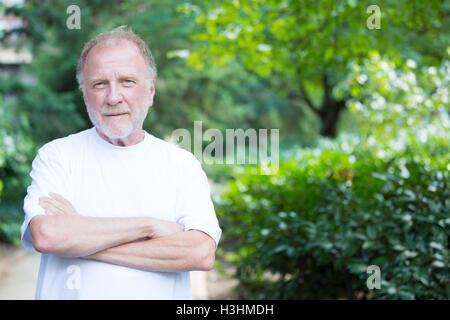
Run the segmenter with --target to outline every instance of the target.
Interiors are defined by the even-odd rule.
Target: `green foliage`
[[[415,160],[413,149],[402,155],[396,154],[388,158],[379,158],[358,145],[358,139],[353,144],[346,139],[338,143],[332,143],[317,149],[305,149],[294,159],[282,162],[278,173],[271,176],[258,175],[255,168],[248,168],[229,183],[228,188],[216,205],[225,234],[225,240],[233,240],[234,246],[233,262],[237,268],[235,276],[240,281],[241,289],[251,298],[289,299],[334,298],[361,298],[361,292],[367,298],[396,299],[450,299],[447,285],[449,280],[448,229],[450,223],[449,164],[449,148],[443,149],[428,164]],[[382,281],[380,290],[369,290],[366,286],[366,268],[370,265],[379,265]],[[427,154],[427,148],[419,151]]]
[[[345,75],[348,61],[359,63],[372,48],[397,59],[402,57],[419,58],[422,54],[428,63],[439,61],[448,44],[448,33],[442,32],[446,28],[445,14],[448,10],[441,1],[432,1],[425,4],[420,1],[399,2],[395,1],[384,1],[380,8],[382,15],[381,30],[371,30],[366,27],[366,19],[370,16],[366,12],[368,6],[373,4],[369,1],[293,1],[249,0],[239,1],[228,0],[224,1],[208,1],[206,5],[194,6],[188,3],[182,8],[195,16],[200,29],[193,37],[204,44],[190,58],[195,65],[203,64],[205,54],[218,63],[226,63],[237,58],[251,69],[262,75],[275,74],[296,78],[301,77],[311,81],[316,80],[321,81],[321,73],[317,70],[328,69]],[[419,31],[421,36],[417,37]]]
[[[34,150],[32,141],[29,134],[29,123],[27,115],[14,109],[13,104],[5,103],[0,97],[0,241],[18,243],[20,232],[19,227],[24,214],[21,208],[21,203],[25,194],[25,189],[30,181],[29,176],[31,156]]]
[[[28,124],[33,135],[34,145],[41,145],[54,138],[64,136],[77,131],[86,124],[77,111],[77,107],[75,103],[74,104],[76,93],[72,92],[55,92],[50,88],[40,82],[32,84],[27,84],[15,77],[6,78],[0,76],[0,93],[16,96],[15,99],[9,103],[9,107],[14,109],[28,117]],[[47,123],[52,125],[41,125]]]
[[[438,65],[445,55],[449,41],[448,22],[445,18],[449,9],[442,0],[430,1],[425,4],[423,1],[384,1],[379,5],[381,12],[381,30],[372,30],[366,27],[366,21],[370,15],[365,11],[373,3],[369,1],[299,0],[278,1],[267,0],[215,1],[200,2],[197,6],[190,4],[182,5],[180,10],[195,17],[197,28],[192,37],[199,44],[197,49],[191,53],[188,61],[199,69],[211,64],[226,65],[232,61],[237,61],[256,74],[265,79],[275,88],[290,100],[301,104],[290,106],[294,108],[308,109],[320,119],[322,136],[336,137],[336,124],[339,119],[339,114],[345,107],[345,101],[352,97],[347,93],[338,97],[334,93],[334,88],[347,78],[353,64],[361,65],[367,57],[367,53],[376,49],[383,55],[389,56],[397,65],[408,59],[414,59],[418,64],[431,65]],[[283,118],[284,125],[291,124],[306,112],[296,114],[286,113]]]
[[[405,64],[396,65],[391,59],[382,58],[377,51],[369,52],[369,59],[360,66],[354,64],[349,78],[336,88],[336,94],[341,96],[343,91],[350,91],[352,98],[348,101],[351,112],[355,114],[358,122],[359,132],[365,143],[373,144],[377,141],[383,143],[389,141],[390,146],[400,148],[399,139],[409,143],[415,139],[423,143],[430,137],[439,138],[445,143],[450,125],[446,115],[450,110],[449,96],[450,78],[450,62],[448,53],[447,58],[438,68],[434,67],[418,66],[417,62],[411,59],[407,60]]]
[[[335,89],[336,96],[351,92],[350,110],[359,128],[354,135],[343,135],[336,141],[323,140],[314,148],[299,149],[296,155],[292,149],[280,164],[280,171],[272,176],[259,176],[256,168],[248,168],[243,172],[236,171],[226,190],[216,201],[226,238],[234,243],[233,262],[237,268],[236,276],[244,293],[253,298],[366,298],[389,299],[448,299],[450,295],[447,284],[450,278],[448,252],[450,215],[449,188],[450,152],[448,144],[450,125],[448,114],[449,62],[444,62],[439,68],[431,67],[413,71],[418,66],[412,59],[400,66],[372,51],[369,60],[360,66],[354,65],[352,74]],[[380,290],[368,290],[366,268],[371,265],[379,265],[382,281]]]

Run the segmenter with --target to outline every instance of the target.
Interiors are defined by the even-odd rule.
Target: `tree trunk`
[[[337,100],[334,98],[332,93],[333,87],[330,83],[330,81],[326,71],[324,70],[322,84],[323,82],[323,96],[321,109],[320,109],[318,114],[321,121],[321,125],[320,134],[325,137],[335,138],[337,135],[337,126],[339,119],[340,112],[346,107],[345,100]]]
[[[321,108],[319,113],[319,117],[321,122],[320,135],[326,137],[335,138],[337,134],[337,125],[339,120],[339,116],[342,110],[345,109],[345,101],[343,100],[335,101],[337,100],[329,100],[331,101],[324,102]]]
[[[334,138],[337,136],[337,125],[339,120],[339,116],[342,110],[346,109],[346,102],[345,98],[341,100],[337,100],[334,98],[332,93],[333,87],[327,75],[326,71],[324,70],[322,80],[323,96],[320,109],[314,104],[302,82],[300,82],[299,90],[301,95],[300,96],[306,106],[318,116],[321,122],[320,135],[325,137]]]

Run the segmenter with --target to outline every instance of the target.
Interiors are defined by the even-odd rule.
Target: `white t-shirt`
[[[189,152],[153,136],[145,131],[145,139],[136,145],[125,147],[114,146],[101,138],[93,126],[93,128],[49,142],[40,149],[32,164],[31,176],[32,180],[24,200],[25,219],[21,229],[23,245],[28,249],[33,250],[28,224],[35,215],[45,215],[44,209],[37,203],[40,196],[48,196],[49,192],[59,193],[71,202],[80,215],[95,217],[152,217],[178,222],[184,225],[186,230],[200,230],[211,236],[218,244],[221,233],[212,202],[207,178],[198,160]],[[191,299],[191,292],[189,272],[149,272],[97,261],[74,258],[67,258],[51,254],[42,254],[35,299]]]

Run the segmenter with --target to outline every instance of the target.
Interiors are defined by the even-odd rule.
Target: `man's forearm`
[[[214,266],[215,247],[215,243],[213,239],[201,231],[192,230],[154,239],[138,242],[124,244],[101,251],[84,258],[92,259],[146,271],[175,272],[198,270],[208,271]]]
[[[50,197],[39,197],[39,203],[45,210],[46,216],[36,216],[30,223],[31,236],[34,247],[39,251],[69,257],[82,257],[112,247],[142,239],[163,237],[184,231],[184,226],[175,222],[148,217],[124,218],[100,218],[80,216],[70,202],[59,194],[49,193]]]
[[[92,254],[96,252],[147,237],[151,234],[151,228],[152,222],[151,218],[99,218],[71,215],[61,215],[59,216],[36,216],[30,223],[31,233],[33,244],[38,251],[45,253],[50,253],[68,257],[80,257]]]

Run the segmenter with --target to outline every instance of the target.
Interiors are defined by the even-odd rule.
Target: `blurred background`
[[[450,299],[449,232],[450,219],[449,174],[450,1],[429,1],[283,0],[232,0],[64,1],[0,0],[0,299],[33,299],[40,256],[21,248],[19,230],[24,216],[22,205],[30,179],[31,162],[39,148],[48,141],[91,127],[75,77],[75,67],[84,43],[96,34],[124,24],[128,25],[146,41],[153,53],[158,69],[155,102],[145,123],[145,130],[167,141],[176,128],[193,130],[194,121],[202,120],[203,130],[232,128],[279,129],[280,157],[279,171],[271,175],[259,175],[258,165],[202,164],[210,180],[216,210],[223,232],[215,269],[206,273],[194,273],[194,298],[207,299]],[[380,267],[380,289],[370,287],[370,265]],[[80,28],[69,29],[75,18],[67,9],[72,4],[80,8]]]

